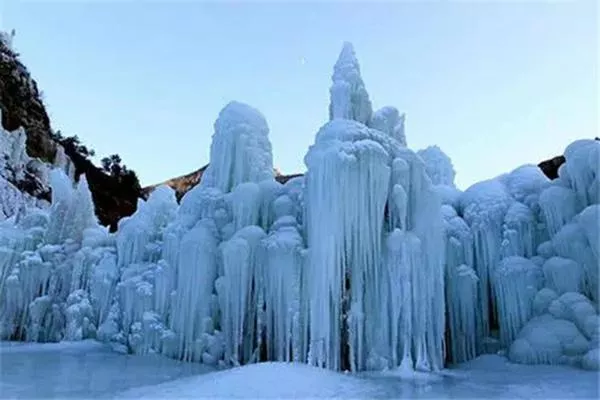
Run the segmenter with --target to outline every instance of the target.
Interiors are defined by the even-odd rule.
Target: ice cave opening
[[[305,157],[306,173],[281,184],[275,181],[268,124],[258,109],[233,101],[223,108],[214,125],[209,165],[201,182],[178,202],[169,186],[158,187],[146,201],[140,200],[135,214],[122,220],[115,235],[97,223],[91,194],[84,176],[75,184],[62,162],[49,174],[53,202],[48,209],[24,201],[11,208],[17,211],[0,222],[0,339],[46,342],[95,338],[130,354],[159,353],[167,357],[219,366],[238,365],[268,360],[301,362],[335,370],[384,370],[399,367],[430,371],[503,349],[511,361],[521,363],[571,364],[588,369],[599,369],[600,141],[581,140],[568,145],[558,179],[550,181],[537,166],[526,165],[461,191],[455,187],[452,162],[436,145],[414,152],[407,147],[404,114],[389,106],[373,112],[352,44],[346,43],[335,65],[330,93],[330,120],[322,126]],[[22,165],[27,156],[22,137],[2,130],[1,139],[11,165]]]

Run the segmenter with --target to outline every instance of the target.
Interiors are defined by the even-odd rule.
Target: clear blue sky
[[[77,134],[101,156],[119,152],[127,165],[136,170],[143,184],[152,184],[193,170],[207,163],[213,124],[220,109],[232,99],[246,102],[262,111],[270,125],[275,165],[285,173],[304,172],[303,158],[319,127],[326,121],[331,71],[344,40],[353,41],[364,80],[375,108],[391,104],[408,113],[406,131],[409,147],[416,150],[437,143],[453,159],[459,187],[464,188],[477,181],[559,154],[571,140],[598,135],[598,8],[595,1],[415,2],[275,2],[139,1],[8,1],[0,3],[1,27],[18,31],[14,44],[45,95],[54,128],[68,135]]]

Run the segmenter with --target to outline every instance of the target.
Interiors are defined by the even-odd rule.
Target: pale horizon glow
[[[199,2],[7,2],[0,6],[0,29],[17,29],[14,45],[43,93],[53,127],[68,135],[77,135],[98,153],[96,159],[118,152],[126,164],[137,172],[143,186],[153,184],[193,171],[208,163],[213,124],[221,108],[233,100],[245,102],[263,112],[269,124],[275,167],[287,174],[305,172],[303,159],[319,128],[327,121],[332,68],[344,41],[353,42],[364,81],[375,109],[391,104],[406,114],[406,134],[409,148],[416,150],[436,144],[453,160],[457,185],[461,189],[528,163],[533,164],[562,153],[570,141],[598,136],[598,8],[595,1],[547,2],[460,2],[304,3],[246,2],[225,3]]]

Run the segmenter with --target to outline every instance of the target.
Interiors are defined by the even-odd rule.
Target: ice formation
[[[388,106],[380,109],[373,113],[372,118],[368,126],[379,131],[386,133],[395,139],[401,144],[405,146],[407,145],[405,134],[405,114],[400,114],[398,110],[394,107]]]
[[[334,67],[334,72],[332,76],[333,83],[330,90],[330,101],[329,112],[330,120],[339,119],[355,120],[366,125],[370,120],[372,115],[372,106],[364,84],[360,74],[360,68],[352,44],[346,42]]]
[[[100,227],[96,221],[90,191],[83,176],[75,189],[72,183],[62,171],[56,169],[52,174],[53,204],[49,211],[34,208],[27,209],[1,223],[0,238],[0,338],[5,339],[22,339],[36,341],[72,340],[95,337],[98,318],[99,305],[107,302],[107,298],[90,296],[91,290],[112,282],[96,282],[98,266],[114,252],[107,229]]]
[[[455,172],[450,158],[437,146],[430,146],[422,150],[420,150],[416,153],[422,158],[425,163],[427,173],[434,185],[441,185],[454,187]]]
[[[435,294],[443,293],[443,270],[441,202],[432,188],[422,161],[413,153],[391,138],[358,122],[340,119],[328,123],[319,132],[305,159],[308,169],[305,181],[307,209],[306,230],[309,260],[308,265],[310,309],[310,336],[311,342],[309,362],[337,369],[342,366],[340,347],[349,346],[349,363],[352,370],[395,366],[406,357],[410,365],[425,369],[442,367],[443,355],[444,297]],[[405,286],[396,281],[410,279]],[[385,220],[386,203],[390,219]],[[341,343],[346,334],[349,344]],[[398,301],[388,301],[399,295]],[[385,235],[391,235],[384,244]],[[347,315],[346,321],[338,316]],[[415,317],[406,317],[406,312]],[[388,310],[383,304],[391,305]]]
[[[600,189],[599,141],[578,141],[568,146],[558,179],[550,182],[536,166],[522,166],[507,174],[474,185],[463,192],[455,188],[453,163],[435,145],[416,153],[405,147],[404,116],[391,106],[373,113],[352,46],[346,43],[334,68],[329,121],[320,129],[305,158],[307,173],[281,184],[274,180],[272,154],[265,118],[252,107],[235,101],[225,106],[215,121],[210,163],[200,183],[178,203],[170,187],[158,187],[146,201],[140,200],[135,214],[120,221],[116,235],[98,226],[85,176],[73,185],[74,174],[59,147],[53,171],[45,174],[52,187],[52,206],[48,209],[24,200],[4,182],[31,162],[24,151],[24,134],[1,132],[0,142],[6,163],[0,166],[0,338],[50,341],[96,338],[130,354],[156,353],[183,360],[226,366],[269,360],[303,362],[332,369],[357,371],[402,368],[434,370],[504,347],[510,360],[525,363],[568,363],[597,370],[600,319],[598,311]]]

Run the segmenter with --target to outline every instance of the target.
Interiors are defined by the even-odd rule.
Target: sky
[[[572,140],[599,136],[598,95],[599,91],[598,8],[596,1],[364,1],[238,1],[232,2],[188,1],[34,1],[0,0],[0,29],[16,29],[14,45],[42,91],[54,129],[59,129],[66,135],[77,135],[97,153],[96,160],[113,153],[119,153],[127,166],[136,171],[143,185],[154,184],[192,171],[208,163],[213,124],[221,108],[233,100],[245,102],[262,111],[269,124],[275,167],[288,174],[306,171],[303,159],[318,130],[327,121],[332,69],[344,41],[352,41],[374,109],[391,105],[406,113],[407,145],[415,151],[436,144],[453,160],[457,186],[462,189],[525,164],[536,163],[561,153]]]

